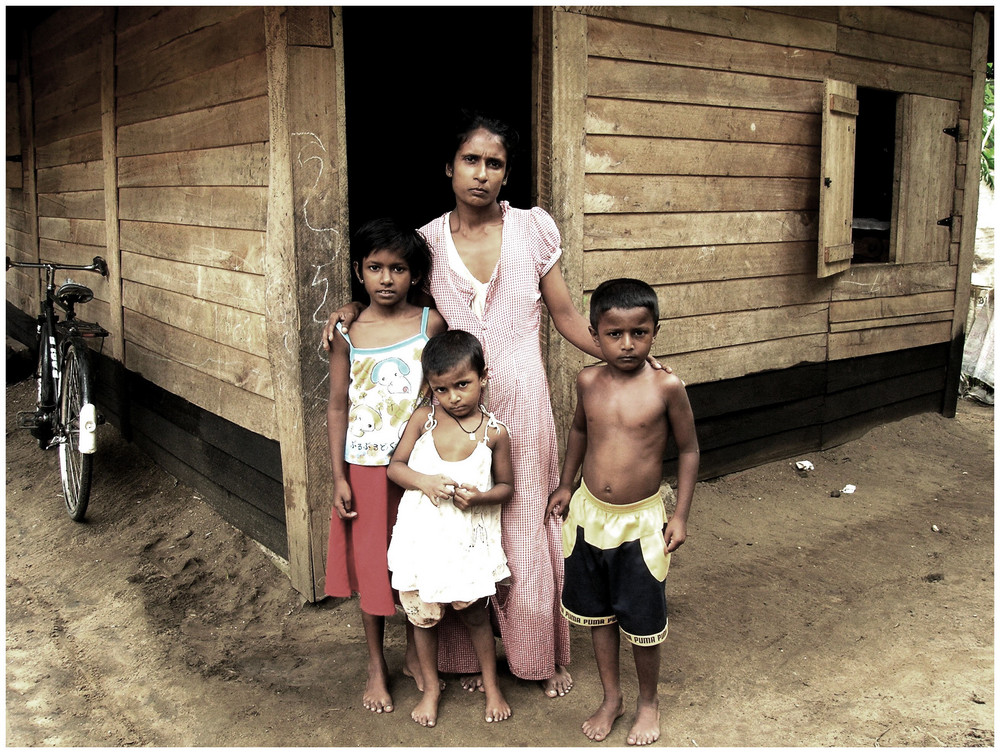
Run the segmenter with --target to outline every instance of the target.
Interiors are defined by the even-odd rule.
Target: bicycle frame
[[[60,391],[60,365],[63,351],[70,338],[79,337],[108,336],[108,332],[101,327],[76,319],[75,304],[89,300],[93,293],[84,286],[76,286],[69,280],[57,289],[54,276],[57,271],[86,271],[108,276],[107,263],[100,257],[94,257],[90,265],[69,265],[50,262],[14,262],[7,256],[6,269],[13,267],[45,270],[45,288],[37,320],[37,337],[39,352],[39,379],[35,422],[52,424]],[[97,423],[96,410],[93,405],[88,405],[81,421],[80,451],[92,453],[96,445],[95,432]],[[57,314],[57,307],[66,313],[61,321]],[[58,292],[67,287],[72,288],[65,294],[60,296]],[[59,432],[54,432],[58,442]]]

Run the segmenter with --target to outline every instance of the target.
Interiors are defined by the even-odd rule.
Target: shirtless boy
[[[590,740],[603,741],[625,709],[619,672],[619,629],[632,644],[639,691],[634,722],[626,738],[629,745],[647,745],[659,739],[658,683],[661,645],[668,633],[664,584],[672,552],[684,542],[700,457],[692,412],[683,383],[676,375],[654,368],[646,361],[659,328],[657,295],[647,284],[637,280],[620,279],[603,282],[591,296],[590,331],[606,362],[583,369],[577,379],[578,402],[569,435],[560,484],[550,497],[545,515],[563,516],[563,547],[566,569],[561,611],[571,623],[590,627],[603,693],[603,702],[581,727]],[[677,504],[668,522],[659,490],[662,478],[662,461],[669,433],[673,434],[679,452]],[[573,485],[582,465],[581,485],[574,495]]]

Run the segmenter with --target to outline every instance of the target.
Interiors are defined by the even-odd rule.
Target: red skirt
[[[390,577],[387,565],[387,551],[403,490],[387,479],[387,466],[363,466],[347,464],[348,480],[352,491],[353,509],[359,514],[351,520],[341,520],[334,509],[332,513],[326,567],[325,594],[336,597],[350,597],[354,592],[359,593],[361,610],[368,614],[379,616],[392,616],[395,612],[396,598],[390,584]]]

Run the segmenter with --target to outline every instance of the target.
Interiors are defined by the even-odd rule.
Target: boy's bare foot
[[[440,694],[424,693],[422,699],[411,713],[411,718],[420,725],[427,727],[434,727],[436,724]]]
[[[582,728],[585,735],[593,741],[598,742],[603,741],[609,734],[616,720],[624,714],[623,701],[620,697],[617,703],[606,701],[583,723]]]
[[[464,675],[461,681],[462,687],[470,693],[478,691],[481,692],[485,692],[485,688],[481,674]]]
[[[383,664],[369,665],[368,677],[363,697],[363,707],[375,713],[391,713],[394,708],[387,684],[387,667]]]
[[[573,688],[573,681],[571,676],[566,667],[557,664],[555,668],[555,673],[551,678],[541,681],[542,688],[545,694],[550,698],[561,697],[567,694]]]
[[[499,722],[508,719],[512,714],[512,710],[502,693],[498,689],[495,691],[486,691],[486,701],[485,722]]]
[[[636,715],[633,725],[628,734],[626,742],[630,745],[648,745],[658,740],[660,732],[658,701],[651,705],[640,702],[637,705]]]

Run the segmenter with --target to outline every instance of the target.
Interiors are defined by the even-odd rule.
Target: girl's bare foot
[[[498,689],[495,691],[486,691],[486,702],[485,721],[489,723],[503,721],[509,718],[512,714],[512,710],[501,691]]]
[[[393,711],[393,702],[387,686],[387,666],[383,663],[369,664],[368,676],[363,697],[363,707],[375,713],[389,713]]]
[[[632,745],[648,745],[658,740],[660,733],[658,701],[651,704],[644,704],[640,701],[637,705],[636,716],[632,727],[627,736],[627,744]]]
[[[411,713],[411,718],[420,725],[427,727],[434,727],[436,723],[440,693],[431,693],[425,692],[421,700]]]
[[[481,674],[475,674],[473,675],[467,675],[463,676],[461,681],[462,687],[470,693],[478,691],[481,692],[485,692],[485,688]]]
[[[552,698],[565,696],[573,688],[573,681],[571,676],[566,667],[560,665],[556,665],[554,674],[551,678],[541,681],[542,689],[548,697]]]
[[[582,728],[585,735],[593,741],[598,742],[603,741],[609,734],[615,722],[624,712],[622,700],[620,696],[616,703],[605,700],[592,716],[583,723]]]

